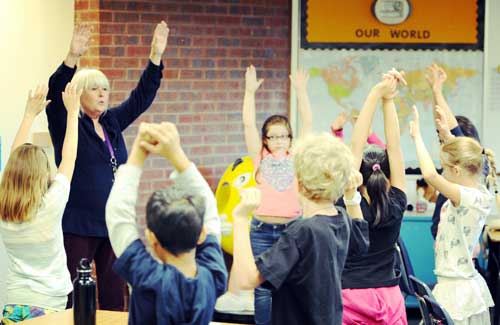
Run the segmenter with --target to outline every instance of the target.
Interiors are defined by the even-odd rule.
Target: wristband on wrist
[[[343,195],[343,201],[346,206],[355,206],[360,204],[361,200],[361,196],[359,192],[357,190],[352,199],[346,199],[345,195],[344,197]]]

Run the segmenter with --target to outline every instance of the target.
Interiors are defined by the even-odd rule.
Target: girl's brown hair
[[[29,144],[23,144],[14,150],[11,154],[7,163],[0,186],[0,216],[2,221],[20,223],[28,221],[32,218],[42,203],[43,197],[47,190],[49,185],[50,175],[50,166],[47,156],[41,147]]]
[[[269,130],[272,125],[277,125],[281,124],[287,129],[289,136],[291,142],[293,140],[293,136],[291,127],[288,118],[284,116],[280,115],[272,115],[265,120],[263,124],[261,132],[262,136],[262,149],[266,149],[269,153],[270,151],[267,145],[267,138]]]

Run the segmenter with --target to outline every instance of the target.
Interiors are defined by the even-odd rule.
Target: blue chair
[[[432,298],[434,298],[434,297],[430,288],[425,283],[414,276],[413,275],[409,275],[410,280],[413,286],[415,295],[418,296],[423,297],[426,295]]]
[[[422,316],[423,324],[426,325],[433,325],[433,323],[430,316],[430,312],[426,302],[423,296],[432,296],[432,293],[429,287],[423,282],[418,279],[412,275],[409,276],[410,281],[415,289],[414,293],[416,297],[419,304],[419,309]]]
[[[415,295],[415,290],[410,280],[409,281],[409,276],[415,275],[404,243],[400,237],[395,246],[396,250],[395,263],[395,271],[400,277],[400,281],[399,285],[401,290],[405,296],[411,295]]]
[[[429,314],[432,322],[432,324],[449,325],[453,325],[454,323],[450,316],[449,315],[446,311],[435,299],[426,295],[423,297],[429,310]]]

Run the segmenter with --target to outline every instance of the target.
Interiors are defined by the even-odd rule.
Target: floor
[[[240,324],[253,324],[253,320],[251,316],[243,316],[227,314],[223,314],[215,312],[214,317],[214,321],[221,322],[232,322]],[[407,313],[408,325],[416,325],[420,324],[421,318],[419,309],[415,308],[411,308],[406,311]]]

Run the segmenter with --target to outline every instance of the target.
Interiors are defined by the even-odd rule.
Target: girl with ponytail
[[[354,169],[359,169],[363,177],[363,181],[358,199],[361,203],[364,219],[368,222],[370,243],[369,251],[364,254],[354,254],[354,251],[349,251],[342,276],[343,324],[407,324],[404,299],[399,288],[399,278],[394,269],[396,251],[395,246],[398,239],[403,216],[407,203],[405,179],[405,167],[400,142],[399,124],[394,101],[399,83],[407,84],[402,74],[394,69],[383,75],[382,81],[373,87],[366,100],[354,127],[351,142],[351,148],[354,158]],[[382,105],[387,146],[386,150],[374,145],[365,146],[379,99]],[[343,204],[348,205],[355,204],[354,200],[343,199]]]
[[[422,139],[419,126],[419,113],[414,106],[414,120],[410,124],[410,134],[414,140],[422,174],[427,183],[433,186],[448,199],[444,204],[441,210],[441,216],[438,228],[435,247],[435,273],[437,277],[437,283],[433,290],[433,294],[438,302],[447,310],[456,325],[471,324],[477,325],[490,324],[489,308],[494,305],[493,301],[485,281],[475,268],[472,260],[474,247],[478,241],[486,219],[491,210],[494,198],[485,185],[483,176],[484,164],[489,164],[489,174],[486,180],[487,186],[491,184],[496,192],[496,169],[493,152],[484,148],[474,139],[467,137],[455,137],[449,133],[449,124],[438,108],[436,121],[440,133],[448,134],[441,147],[440,158],[443,171],[442,175],[438,174]]]

